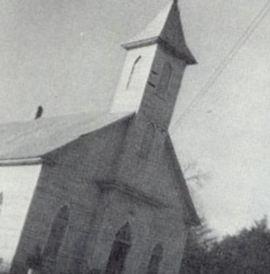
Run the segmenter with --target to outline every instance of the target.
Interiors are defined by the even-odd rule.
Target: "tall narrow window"
[[[157,87],[157,94],[163,98],[167,90],[168,89],[172,74],[172,67],[170,63],[166,62],[163,67],[159,82],[158,86]]]
[[[163,252],[163,248],[161,244],[157,244],[154,248],[152,252],[152,254],[148,265],[147,274],[158,274],[161,261],[162,261]]]
[[[43,256],[54,260],[56,259],[63,240],[67,227],[69,219],[69,209],[67,206],[63,206],[58,212],[52,224],[51,230],[44,251]]]
[[[155,127],[153,123],[149,123],[145,131],[142,139],[141,144],[138,155],[142,158],[147,158],[152,148],[153,143],[155,135]]]
[[[39,273],[40,269],[41,271],[42,263],[42,254],[41,249],[39,245],[36,245],[35,248],[34,253],[27,258],[26,264],[28,268],[27,274],[35,273]]]
[[[130,86],[133,79],[132,79],[137,65],[139,62],[141,58],[141,56],[138,56],[134,62],[130,73],[126,87],[126,89],[129,89]]]
[[[126,223],[117,233],[114,240],[109,258],[106,269],[106,274],[121,274],[123,271],[126,258],[131,245],[131,232],[129,223]]]

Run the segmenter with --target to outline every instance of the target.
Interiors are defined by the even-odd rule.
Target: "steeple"
[[[159,44],[171,49],[177,57],[185,60],[189,64],[196,64],[196,60],[191,53],[186,44],[182,26],[180,19],[180,14],[178,6],[178,1],[174,0],[173,3],[169,3],[147,26],[144,30],[122,45],[126,49],[128,50],[140,47],[142,47],[154,44]]]
[[[143,31],[122,45],[127,51],[127,56],[122,73],[111,108],[111,112],[115,112],[132,111],[137,112],[137,117],[145,119],[161,128],[168,129],[181,83],[184,71],[187,65],[195,64],[197,62],[188,48],[186,43],[180,18],[180,14],[178,6],[178,2],[174,0],[161,11],[150,23]]]

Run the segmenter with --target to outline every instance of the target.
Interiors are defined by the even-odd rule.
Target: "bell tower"
[[[126,43],[122,45],[127,51],[127,55],[121,76],[111,108],[111,112],[129,112],[133,111],[137,113],[138,119],[142,118],[166,130],[168,129],[185,69],[187,65],[195,64],[196,60],[191,53],[186,44],[180,18],[180,14],[177,1],[175,0],[171,3],[155,17],[153,21],[147,26],[145,30]]]

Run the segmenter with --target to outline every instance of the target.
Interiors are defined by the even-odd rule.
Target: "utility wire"
[[[173,125],[171,130],[171,134],[173,134],[179,126],[184,117],[189,113],[199,100],[207,94],[211,88],[233,59],[238,53],[242,47],[247,41],[249,38],[266,16],[270,10],[270,1],[267,2],[262,8],[253,20],[233,47],[218,66],[205,84],[195,97],[188,106],[182,114]]]

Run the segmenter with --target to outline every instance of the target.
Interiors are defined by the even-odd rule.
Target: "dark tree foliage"
[[[252,228],[242,230],[238,235],[225,237],[222,241],[213,240],[209,242],[205,233],[198,233],[196,230],[192,231],[188,240],[182,263],[181,274],[209,274],[256,274],[265,274],[270,273],[270,231],[268,227],[266,218],[255,224]],[[205,227],[201,227],[199,231],[205,230]]]
[[[182,274],[205,273],[205,270],[209,262],[209,251],[212,245],[214,244],[215,240],[214,238],[210,237],[211,231],[207,227],[204,221],[201,221],[202,225],[200,227],[192,229],[189,234],[188,237],[183,258],[182,259],[182,265],[180,273]]]

